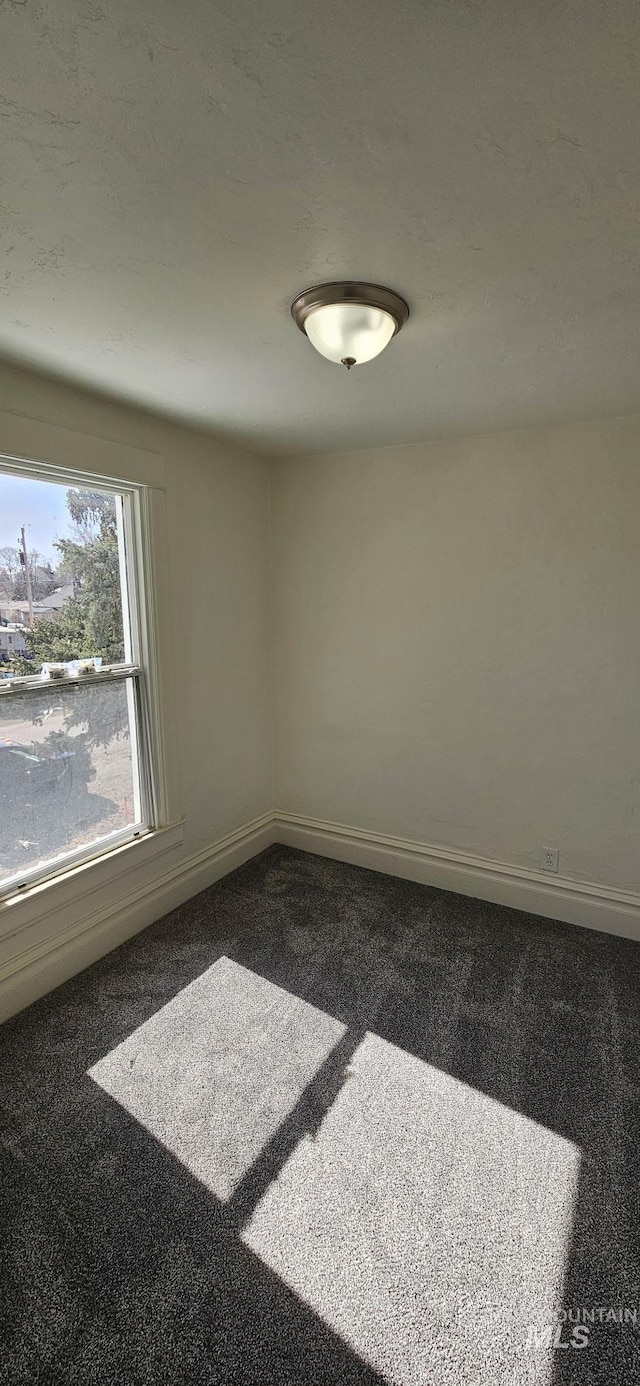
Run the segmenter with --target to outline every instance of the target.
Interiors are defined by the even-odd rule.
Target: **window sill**
[[[98,892],[112,890],[115,883],[131,871],[138,869],[181,844],[183,840],[183,819],[169,826],[149,831],[139,838],[114,847],[100,855],[69,868],[5,897],[0,903],[0,937],[6,939],[32,925],[53,912],[61,910]]]

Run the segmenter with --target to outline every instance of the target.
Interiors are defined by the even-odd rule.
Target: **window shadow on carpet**
[[[3,1198],[14,1214],[3,1252],[3,1379],[11,1382],[82,1383],[256,1382],[337,1381],[360,1386],[379,1386],[382,1378],[363,1364],[235,1236],[202,1186],[122,1108],[85,1080],[83,1092],[77,1093],[67,1132],[54,1125],[35,1151],[27,1137],[3,1155]]]
[[[595,1322],[586,1351],[528,1340],[528,1326],[540,1330],[557,1287],[563,1308],[638,1305],[637,1214],[638,947],[277,847],[195,899],[9,1024],[5,1034],[8,1116],[2,1135],[11,1256],[2,1268],[13,1331],[10,1381],[104,1381],[137,1381],[448,1382],[467,1369],[467,1380],[563,1385],[633,1379],[639,1339],[633,1325]]]

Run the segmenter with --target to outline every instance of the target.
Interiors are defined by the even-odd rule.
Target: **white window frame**
[[[106,682],[124,682],[129,697],[137,820],[123,829],[68,852],[64,852],[0,884],[0,904],[25,894],[30,888],[55,881],[75,867],[94,864],[119,848],[147,839],[170,823],[161,720],[156,624],[157,615],[152,570],[154,488],[143,483],[1,453],[0,475],[20,476],[70,487],[81,487],[123,497],[124,504],[117,502],[120,564],[126,661],[86,676],[66,676],[55,685],[67,688]],[[16,696],[42,695],[50,685],[38,674],[0,682],[0,707],[5,707]]]

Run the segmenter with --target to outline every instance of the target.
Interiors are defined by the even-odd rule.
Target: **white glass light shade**
[[[304,330],[316,350],[330,361],[340,364],[347,360],[351,363],[358,364],[369,361],[381,353],[394,335],[396,324],[390,313],[378,308],[358,303],[338,302],[319,306],[308,312],[304,322]]]

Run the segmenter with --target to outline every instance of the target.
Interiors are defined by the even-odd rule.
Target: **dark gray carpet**
[[[631,1383],[640,1379],[639,1152],[640,946],[277,847],[197,897],[5,1026],[2,1032],[2,1382],[21,1383],[310,1383],[503,1386]]]

